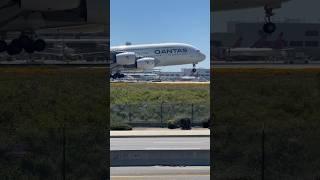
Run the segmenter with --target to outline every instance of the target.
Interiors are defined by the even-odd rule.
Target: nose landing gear
[[[196,73],[197,69],[196,68],[196,64],[193,64],[193,66],[192,73]]]
[[[263,26],[263,31],[268,34],[273,34],[271,33],[275,32],[276,28],[275,22],[274,24],[271,20],[271,17],[274,16],[273,9],[274,8],[268,7],[268,6],[267,4],[264,8],[265,12],[265,24]]]

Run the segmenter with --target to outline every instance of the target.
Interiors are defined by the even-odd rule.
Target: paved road
[[[214,68],[269,68],[274,69],[272,68],[279,69],[297,69],[314,68],[320,68],[320,64],[319,62],[315,63],[303,64],[292,64],[274,63],[265,63],[247,62],[232,62],[228,63],[215,63],[211,64],[211,67]]]
[[[195,149],[210,149],[210,138],[208,137],[183,137],[179,138],[175,137],[167,137],[163,138],[159,137],[149,137],[147,138],[111,138],[110,141],[110,149],[113,150],[160,150],[164,149],[169,150],[186,150],[186,149],[190,150]]]
[[[168,167],[158,166],[154,166],[152,167],[111,167],[111,180],[151,180],[149,179],[156,180],[169,180],[167,179],[174,180],[209,180],[210,178],[210,167],[208,166],[204,166],[182,167]]]

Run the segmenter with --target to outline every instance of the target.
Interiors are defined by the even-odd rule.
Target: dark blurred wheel
[[[275,32],[276,28],[276,25],[273,23],[271,22],[267,22],[269,23],[265,23],[263,27],[264,32],[268,34],[273,34],[271,33]]]
[[[44,40],[40,39],[36,40],[33,44],[33,47],[35,51],[40,51],[38,52],[45,50],[46,46],[46,42]]]
[[[19,38],[20,44],[22,48],[27,48],[25,47],[31,46],[29,45],[33,43],[32,39],[25,35],[21,35]]]
[[[7,53],[10,55],[16,55],[21,53],[23,49],[22,50],[21,44],[19,40],[20,39],[16,39],[12,40],[12,42],[8,45],[7,49]]]
[[[0,41],[0,53],[1,53],[7,50],[7,46],[8,46],[6,42],[7,41],[1,40]]]
[[[24,46],[24,50],[28,53],[31,54],[35,52],[33,44],[33,40],[32,43],[29,45],[25,47]]]

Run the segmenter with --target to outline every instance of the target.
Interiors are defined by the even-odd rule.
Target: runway
[[[149,179],[156,180],[168,180],[166,179],[175,180],[186,180],[184,179],[193,180],[209,180],[210,178],[210,167],[208,166],[195,166],[189,167],[191,166],[183,167],[178,167],[156,166],[152,166],[150,167],[111,167],[111,179],[114,180],[151,180]]]
[[[111,138],[110,141],[110,147],[111,151],[114,150],[206,150],[210,149],[210,138],[208,137],[153,137],[149,137],[147,138]]]

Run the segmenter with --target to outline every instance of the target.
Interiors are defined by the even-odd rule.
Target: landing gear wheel
[[[20,43],[22,48],[25,48],[31,45],[32,45],[33,42],[32,39],[25,35],[21,35],[19,38]]]
[[[263,31],[268,34],[270,34],[274,33],[276,29],[276,26],[273,22],[272,24],[271,17],[275,15],[273,12],[273,8],[270,7],[266,5],[264,8],[265,12],[265,24],[263,26]]]
[[[0,41],[0,53],[1,53],[7,50],[7,46],[8,46],[6,42],[7,41],[1,40]]]
[[[32,43],[29,45],[25,47],[24,46],[24,50],[28,53],[31,54],[35,52],[33,44],[33,40]]]
[[[197,70],[196,69],[196,64],[193,64],[192,74],[193,72],[194,74]]]
[[[22,50],[23,50],[21,46],[21,41],[20,43],[19,39],[16,39],[12,40],[12,42],[8,45],[7,49],[7,53],[10,55],[16,55],[22,52]]]
[[[46,46],[46,42],[44,40],[40,39],[36,40],[33,44],[33,47],[35,51],[40,51],[38,52],[45,50]]]
[[[34,53],[34,41],[32,39],[25,35],[21,35],[19,39],[21,46],[26,52],[32,54],[30,53]]]
[[[110,77],[114,79],[120,78],[118,79],[126,77],[125,76],[125,75],[118,72],[112,75],[111,73]]]
[[[264,24],[263,29],[265,33],[270,34],[274,33],[276,29],[276,25],[275,24],[271,22],[268,22]]]

